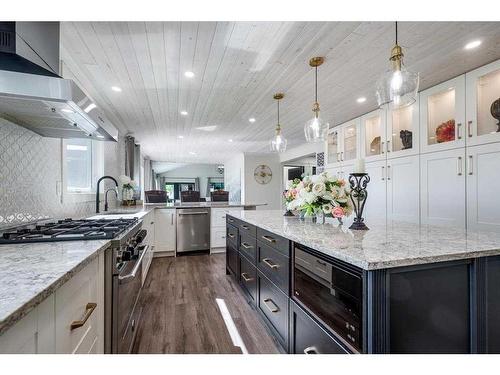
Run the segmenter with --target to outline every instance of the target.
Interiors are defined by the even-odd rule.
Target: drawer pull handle
[[[316,259],[316,262],[321,265],[323,266],[327,266],[327,263],[322,261],[318,259]]]
[[[314,346],[310,346],[310,347],[305,348],[303,352],[305,353],[303,354],[319,354],[317,350]]]
[[[267,298],[263,300],[263,301],[265,305],[268,309],[270,312],[275,313],[279,312],[280,310],[278,306],[273,302],[271,298]]]
[[[231,223],[235,222],[234,221],[233,219],[229,218],[227,218],[227,221]]]
[[[234,238],[236,236],[234,234],[228,233],[228,235],[230,238]]]
[[[241,243],[241,244],[243,248],[247,249],[251,249],[254,247],[244,242]]]
[[[243,272],[242,274],[241,272],[241,275],[245,282],[249,282],[253,280],[253,278],[249,277],[247,273]]]
[[[261,237],[263,238],[263,239],[271,243],[276,243],[276,239],[273,238],[269,236],[265,235]]]
[[[70,326],[70,330],[73,330],[82,327],[87,321],[90,317],[97,306],[97,303],[88,303],[87,302],[85,315],[82,320],[74,321],[72,322]]]
[[[261,262],[263,262],[272,269],[276,269],[280,267],[278,266],[280,265],[272,263],[270,258],[265,258],[261,260],[263,261]]]
[[[249,230],[250,228],[248,226],[244,225],[240,226],[243,228],[241,229]]]

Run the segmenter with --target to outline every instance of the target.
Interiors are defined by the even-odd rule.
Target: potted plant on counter
[[[312,217],[315,222],[319,216],[323,223],[325,217],[332,217],[338,219],[341,224],[342,219],[351,215],[353,211],[353,206],[350,197],[350,190],[345,180],[331,175],[327,171],[318,175],[306,176],[299,182],[290,184],[290,197],[287,201],[287,209],[291,211],[298,210],[306,217]]]

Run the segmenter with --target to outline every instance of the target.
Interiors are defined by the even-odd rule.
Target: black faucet
[[[111,189],[107,189],[105,193],[105,200],[104,211],[108,211],[108,192],[111,192],[109,191],[115,192],[116,197],[118,200],[118,193],[117,188],[109,188]]]
[[[113,180],[116,185],[117,189],[118,187],[118,183],[115,178],[114,178],[111,176],[104,176],[100,178],[99,178],[97,182],[96,193],[96,213],[100,213],[99,208],[100,199],[99,201],[100,195],[100,182],[104,179],[109,179]]]

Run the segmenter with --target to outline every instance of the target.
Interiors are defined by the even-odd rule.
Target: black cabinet
[[[290,256],[290,241],[287,239],[274,234],[273,233],[261,228],[257,228],[257,240],[273,248],[281,253],[286,256]]]
[[[332,336],[294,302],[290,301],[290,339],[289,352],[292,354],[346,354],[350,352],[341,345],[339,341]]]
[[[257,306],[259,310],[265,317],[271,329],[275,332],[275,336],[284,348],[288,348],[288,339],[289,327],[288,323],[289,317],[289,298],[277,287],[258,270],[257,275],[258,301]]]
[[[249,301],[254,305],[257,297],[257,273],[255,265],[244,256],[240,254],[239,260],[240,264],[240,284],[243,290],[249,298]]]
[[[232,243],[236,249],[237,246],[238,240],[238,228],[230,224],[227,224],[226,227],[226,242],[228,241]]]
[[[288,295],[289,295],[289,289],[290,259],[281,252],[269,246],[265,245],[260,241],[257,241],[257,268],[263,273]]]
[[[238,252],[228,241],[226,249],[226,267],[237,279],[238,281],[239,277],[239,269]]]
[[[239,251],[243,254],[254,263],[255,263],[256,253],[257,242],[255,238],[255,237],[248,233],[242,231],[240,234],[239,245]]]
[[[239,224],[239,230],[240,234],[243,233],[245,233],[251,236],[256,237],[256,228],[254,225],[244,222],[240,221]]]

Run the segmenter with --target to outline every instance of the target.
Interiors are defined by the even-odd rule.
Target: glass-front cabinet
[[[358,118],[338,126],[330,130],[326,144],[327,166],[331,168],[347,164],[354,164],[355,160],[359,157],[358,153],[359,147],[359,118]]]
[[[387,144],[387,157],[390,158],[416,154],[419,152],[419,104],[418,99],[415,103],[409,106],[391,110],[392,109],[387,109],[387,136],[386,140]]]
[[[362,155],[367,161],[371,161],[384,159],[387,151],[386,136],[386,109],[378,109],[361,117],[361,124],[362,140],[361,147]]]
[[[466,74],[467,100],[466,104],[467,122],[467,145],[476,145],[480,144],[500,141],[500,61],[496,61]]]
[[[465,146],[465,76],[462,75],[421,92],[420,95],[420,114],[421,148],[422,152],[429,152],[456,148]]]

